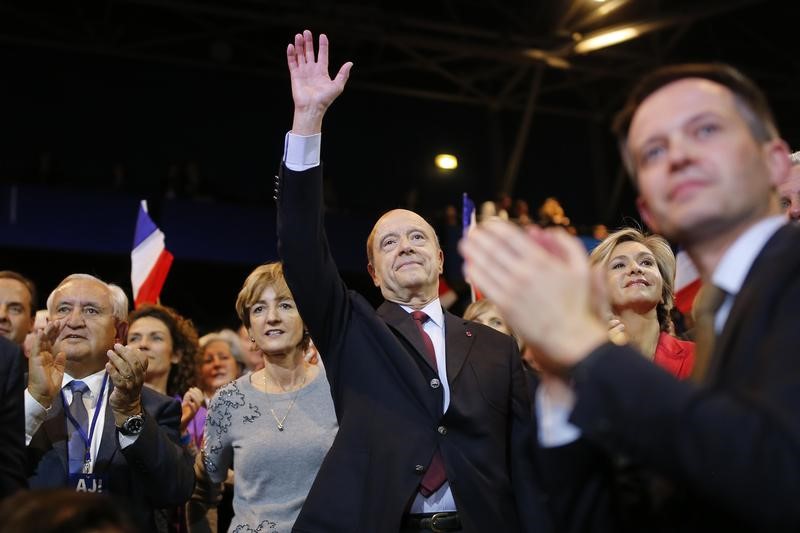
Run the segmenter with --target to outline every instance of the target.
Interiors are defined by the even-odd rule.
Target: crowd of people
[[[132,311],[122,288],[87,274],[71,273],[50,291],[37,324],[38,293],[34,283],[18,272],[0,271],[0,531],[136,531],[463,532],[796,531],[800,524],[795,498],[800,492],[800,384],[795,356],[800,229],[795,224],[800,161],[781,139],[763,95],[749,79],[725,65],[681,65],[661,68],[640,81],[615,123],[623,158],[638,190],[641,216],[656,235],[631,227],[611,232],[588,254],[583,244],[562,228],[570,223],[556,200],[545,202],[537,225],[520,205],[514,222],[486,205],[482,224],[460,242],[465,274],[487,297],[470,305],[461,318],[447,311],[439,286],[445,257],[433,227],[415,212],[397,208],[379,217],[366,241],[367,271],[385,301],[376,309],[342,282],[325,235],[321,154],[322,118],[345,88],[353,63],[346,63],[330,78],[327,38],[304,31],[286,49],[295,111],[275,185],[280,261],[255,267],[232,302],[242,323],[239,333],[227,329],[200,336],[190,318],[163,304],[145,304]],[[673,317],[676,258],[667,239],[686,248],[703,279],[690,330],[676,328]]]

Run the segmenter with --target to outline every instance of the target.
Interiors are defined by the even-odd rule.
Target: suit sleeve
[[[510,472],[514,493],[515,503],[523,531],[542,533],[553,531],[553,525],[546,503],[545,494],[542,490],[534,459],[535,441],[535,426],[533,421],[530,395],[528,389],[527,379],[515,341],[511,340],[510,358],[511,364],[511,392],[510,429],[511,465]]]
[[[323,359],[329,380],[333,387],[340,365],[338,349],[345,331],[350,309],[346,286],[340,276],[331,253],[324,227],[324,209],[322,197],[322,165],[300,172],[295,172],[283,167],[277,184],[278,217],[277,224],[279,253],[284,265],[284,274],[302,317]]]
[[[770,366],[751,382],[729,387],[698,388],[690,383],[678,381],[630,349],[609,344],[600,347],[575,369],[573,376],[578,400],[570,421],[581,428],[585,437],[608,449],[625,451],[693,490],[702,500],[763,530],[796,530],[800,525],[800,508],[796,503],[796,495],[800,493],[800,368],[796,351],[800,341],[800,327],[783,323],[774,327],[759,349],[765,352],[752,357],[770,357]],[[789,310],[778,311],[778,316],[796,317],[796,312]]]
[[[194,475],[191,458],[179,444],[179,427],[181,412],[180,404],[174,398],[164,402],[147,401],[143,398],[144,408],[146,413],[144,428],[135,442],[121,450],[131,467],[132,476],[140,477],[141,485],[147,488],[147,497],[154,507],[168,507],[182,505],[190,498],[194,484]]]
[[[24,387],[21,366],[22,354],[20,348],[3,339],[0,349],[0,385],[2,389],[2,398],[0,402],[0,434],[2,438],[0,445],[0,498],[10,495],[19,489],[27,486],[24,468],[26,463],[23,395]]]

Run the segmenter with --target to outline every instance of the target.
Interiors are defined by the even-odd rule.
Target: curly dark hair
[[[196,384],[196,375],[195,358],[199,349],[198,340],[198,333],[191,320],[183,317],[170,307],[154,304],[146,304],[132,312],[127,319],[130,326],[137,320],[144,317],[153,317],[166,325],[172,338],[173,352],[179,355],[179,362],[171,365],[167,383],[167,396],[182,396],[188,389]]]

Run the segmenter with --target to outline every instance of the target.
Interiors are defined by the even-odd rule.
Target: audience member
[[[319,159],[321,123],[326,110],[343,90],[352,64],[347,62],[332,81],[328,74],[328,40],[321,35],[317,60],[310,31],[297,35],[287,51],[295,110],[292,130],[288,135],[281,175],[276,182],[279,246],[287,282],[324,361],[340,428],[295,525],[297,531],[491,531],[546,530],[548,524],[533,478],[529,448],[531,424],[528,398],[518,350],[512,339],[481,325],[469,323],[444,311],[436,295],[443,256],[432,227],[416,213],[398,208],[380,217],[367,240],[368,272],[386,300],[376,312],[362,296],[347,290],[335,266],[322,225],[322,174]]]
[[[570,225],[570,219],[566,216],[563,208],[557,198],[553,197],[547,197],[540,207],[538,213],[539,217],[538,224],[543,227],[558,226],[566,227]]]
[[[281,263],[269,263],[258,267],[248,276],[237,298],[236,309],[252,340],[263,354],[264,364],[262,369],[245,375],[222,387],[212,399],[207,415],[204,451],[204,464],[210,480],[217,483],[225,480],[229,469],[235,464],[234,476],[232,529],[255,531],[290,531],[293,526],[323,460],[336,434],[337,423],[328,382],[320,365],[307,363],[306,358],[310,338],[284,278]]]
[[[245,325],[243,323],[237,332],[240,343],[240,350],[244,355],[244,359],[247,372],[254,372],[263,368],[263,359],[262,352],[254,342],[250,340],[250,336]]]
[[[109,493],[129,509],[139,527],[152,532],[154,526],[153,509],[182,505],[191,495],[194,478],[190,465],[185,462],[179,444],[180,407],[176,401],[143,386],[148,360],[140,351],[119,344],[126,337],[128,300],[121,288],[85,274],[73,274],[64,279],[48,297],[49,323],[36,339],[29,362],[29,381],[25,396],[25,430],[31,488],[67,487],[72,489]]]
[[[791,154],[791,168],[789,176],[784,180],[778,184],[777,189],[780,201],[780,206],[790,220],[795,221],[800,220],[800,150]]]
[[[612,315],[609,321],[609,336],[612,341],[619,344],[629,343],[640,351],[644,356],[680,379],[690,377],[694,361],[694,343],[680,340],[671,335],[674,331],[671,318],[671,311],[674,305],[673,291],[676,267],[675,257],[668,243],[658,235],[646,235],[634,228],[624,228],[611,234],[590,253],[590,264],[602,268]]]
[[[27,334],[33,330],[34,317],[37,301],[36,287],[32,281],[16,272],[6,270],[0,272],[0,335],[21,346],[22,346]]]
[[[197,384],[203,395],[203,400],[191,422],[187,428],[197,449],[202,449],[203,436],[206,420],[208,403],[220,387],[236,379],[242,374],[244,367],[242,354],[237,336],[232,330],[224,329],[203,336],[199,340],[199,349],[197,353],[196,365],[198,378]]]
[[[473,232],[462,244],[468,274],[500,308],[523,339],[539,348],[541,365],[575,391],[573,402],[560,405],[565,423],[549,426],[570,434],[562,443],[581,436],[606,450],[629,456],[651,469],[641,473],[647,505],[633,512],[609,498],[613,506],[601,506],[622,523],[606,527],[591,518],[591,509],[574,509],[573,518],[589,515],[585,531],[798,531],[800,512],[795,499],[800,481],[800,384],[796,346],[800,343],[798,299],[800,295],[800,228],[785,224],[785,217],[770,216],[774,187],[790,174],[789,151],[779,135],[764,95],[751,81],[730,67],[717,64],[663,67],[640,81],[616,123],[624,160],[639,189],[638,207],[650,228],[685,246],[708,289],[703,321],[698,318],[698,343],[692,381],[677,381],[642,358],[634,349],[609,343],[606,323],[592,311],[591,271],[581,246],[562,232],[528,231],[495,222]],[[563,469],[561,485],[548,485],[551,497],[557,488],[569,487],[569,464],[550,464],[549,468]],[[701,321],[709,334],[700,342]]]

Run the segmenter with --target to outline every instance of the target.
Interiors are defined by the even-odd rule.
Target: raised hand
[[[182,412],[180,425],[181,433],[184,433],[189,424],[194,417],[204,401],[204,396],[201,390],[196,387],[190,387],[184,395],[182,402]]]
[[[109,398],[109,406],[113,409],[116,425],[120,426],[130,416],[142,413],[141,400],[141,390],[144,383],[148,360],[147,356],[139,350],[116,343],[113,350],[108,350],[107,354],[109,361],[106,365],[106,369],[114,386],[113,390]]]
[[[35,333],[29,361],[28,391],[36,401],[46,408],[50,407],[54,398],[60,391],[65,370],[66,356],[64,352],[53,353],[56,340],[66,324],[63,320],[53,320],[47,324],[45,328]]]
[[[312,135],[320,132],[322,120],[327,109],[343,90],[349,76],[353,63],[348,61],[341,67],[335,77],[331,79],[328,70],[329,43],[326,34],[321,34],[319,38],[319,49],[316,59],[314,50],[313,35],[308,29],[301,34],[295,35],[295,42],[287,46],[287,61],[289,69],[295,110],[292,132],[299,135]]]

